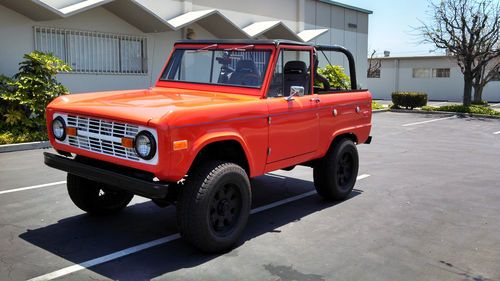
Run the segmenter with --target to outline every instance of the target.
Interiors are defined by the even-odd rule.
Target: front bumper
[[[123,169],[113,168],[113,166],[107,165],[103,166],[97,165],[92,165],[88,163],[84,163],[75,159],[69,158],[46,152],[44,152],[44,161],[46,165],[72,174],[98,182],[104,183],[117,188],[128,191],[134,194],[153,199],[163,199],[167,197],[169,184],[145,179],[132,175]]]

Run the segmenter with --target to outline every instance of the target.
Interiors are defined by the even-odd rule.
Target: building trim
[[[169,19],[163,18],[160,14],[149,7],[147,7],[137,0],[125,0],[121,1],[105,0],[81,0],[74,4],[70,4],[60,8],[50,5],[47,0],[37,0],[25,1],[13,4],[10,0],[0,0],[0,4],[4,5],[22,14],[35,20],[44,20],[56,18],[65,18],[90,9],[100,6],[104,7],[144,32],[172,31],[181,29],[194,23],[198,23],[205,27],[210,32],[218,37],[235,38],[258,38],[263,37],[271,39],[276,38],[308,42],[329,30],[327,29],[303,30],[297,33],[280,20],[256,22],[245,27],[241,28],[219,11],[215,9],[207,10],[190,11]],[[335,5],[369,14],[373,12],[348,5],[329,0],[317,0],[333,5]],[[225,25],[228,30],[221,31],[220,25]]]
[[[302,41],[302,38],[300,37],[287,26],[283,22],[279,21],[262,21],[253,23],[247,26],[242,29],[250,38],[258,38],[259,36],[263,36],[267,38],[276,38]]]
[[[401,60],[410,59],[444,59],[448,58],[451,59],[455,59],[455,57],[454,56],[440,55],[425,55],[421,56],[398,56],[380,57],[368,58],[368,60],[390,60],[397,59]]]
[[[373,11],[357,7],[335,1],[329,0],[317,0],[320,2],[336,6],[352,10],[367,14],[373,14]]]

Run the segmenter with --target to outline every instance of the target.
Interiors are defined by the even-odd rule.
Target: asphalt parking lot
[[[159,208],[150,201],[136,197],[125,211],[115,216],[89,217],[73,205],[66,193],[64,173],[45,167],[42,158],[43,149],[0,154],[0,274],[0,280],[52,279],[73,280],[306,280],[500,280],[500,120],[433,115],[384,112],[373,115],[373,144],[359,146],[360,160],[360,177],[350,198],[344,202],[330,203],[321,200],[315,193],[310,168],[299,167],[289,172],[279,171],[252,180],[254,210],[243,238],[235,249],[223,255],[202,255],[177,237],[174,207]]]

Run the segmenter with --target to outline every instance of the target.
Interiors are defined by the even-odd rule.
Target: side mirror
[[[285,100],[290,101],[294,100],[294,97],[297,96],[304,96],[305,91],[304,87],[300,86],[291,86],[290,89],[290,95],[284,98]]]

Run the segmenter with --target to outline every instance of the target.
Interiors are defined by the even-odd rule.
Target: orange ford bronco
[[[176,204],[179,229],[183,238],[203,252],[217,252],[229,249],[243,232],[251,209],[251,188],[249,179],[277,169],[290,169],[297,165],[305,165],[313,168],[315,186],[319,195],[330,200],[343,200],[350,194],[355,184],[358,171],[358,157],[356,145],[371,142],[371,96],[368,91],[357,88],[354,59],[351,53],[343,47],[319,45],[281,40],[190,40],[177,42],[164,69],[154,87],[144,90],[133,90],[67,95],[55,99],[47,108],[47,123],[51,145],[60,155],[45,153],[44,158],[46,165],[67,172],[67,187],[71,200],[83,211],[93,214],[113,213],[126,207],[134,195],[150,198],[158,205],[165,206],[171,203]],[[317,72],[320,55],[327,59],[341,54],[348,63],[351,89],[332,89],[329,81]]]

